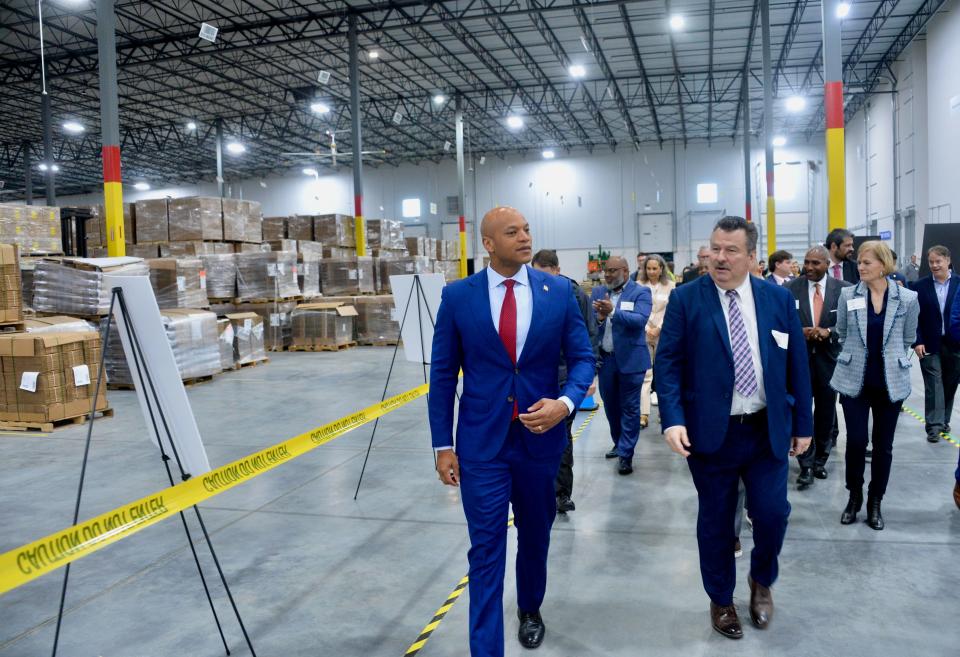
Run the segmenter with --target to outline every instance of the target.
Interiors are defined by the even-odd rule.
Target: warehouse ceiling
[[[153,186],[215,180],[215,122],[222,121],[225,139],[241,141],[247,149],[241,156],[225,155],[225,178],[232,180],[331,166],[331,159],[283,153],[329,153],[332,131],[340,153],[350,153],[348,13],[356,14],[359,28],[361,108],[365,164],[376,166],[453,157],[455,94],[462,96],[469,155],[498,156],[513,152],[623,150],[637,145],[729,140],[742,131],[742,83],[749,84],[751,130],[762,131],[761,33],[758,0],[596,0],[481,0],[308,2],[296,0],[168,0],[162,1],[116,0],[120,121],[125,184],[148,180]],[[102,178],[95,0],[41,0],[57,175],[57,195],[98,191]],[[41,75],[37,1],[0,0],[0,178],[4,183],[0,199],[21,196],[25,187],[24,158],[27,148],[34,167],[34,194],[44,193],[37,165],[42,160]],[[807,141],[823,130],[820,3],[806,0],[770,2],[776,132]],[[944,0],[855,0],[842,26],[845,86],[855,91],[870,90],[891,74],[890,64],[922,29]],[[784,101],[795,94],[806,98],[805,110],[789,112]],[[214,43],[198,37],[204,21],[220,30]],[[848,117],[863,103],[863,93],[848,97]],[[68,120],[82,124],[84,132],[73,135],[62,128]],[[524,127],[512,131],[505,122],[511,114],[523,119]],[[670,16],[683,16],[683,28],[671,29]],[[318,102],[331,110],[323,115],[310,110]],[[340,156],[338,166],[350,166],[350,156]]]

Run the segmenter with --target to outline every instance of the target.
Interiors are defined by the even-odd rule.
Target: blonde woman
[[[666,273],[668,268],[665,261],[660,255],[652,254],[647,256],[644,268],[641,273],[639,282],[651,290],[653,301],[652,311],[646,325],[646,338],[651,360],[651,368],[646,371],[641,391],[641,410],[640,425],[641,429],[648,427],[651,402],[651,390],[653,375],[653,363],[663,321],[670,293],[675,288],[675,284]]]
[[[846,484],[850,497],[841,516],[841,523],[847,525],[855,522],[862,505],[866,450],[868,442],[868,414],[873,416],[871,475],[867,501],[867,524],[876,531],[885,528],[880,505],[889,479],[892,461],[892,444],[902,402],[911,392],[910,370],[912,366],[909,356],[917,335],[919,308],[917,293],[886,278],[896,267],[892,252],[883,242],[874,240],[862,243],[857,254],[860,283],[841,290],[835,328],[842,346],[830,386],[839,393],[847,431],[846,462]]]

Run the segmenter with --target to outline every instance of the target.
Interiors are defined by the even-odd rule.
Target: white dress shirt
[[[774,282],[779,286],[783,286],[787,283],[789,283],[792,279],[788,277],[787,278],[783,278],[774,273],[772,274]]]
[[[946,301],[948,296],[950,284],[950,277],[949,275],[945,281],[941,282],[934,276],[933,279],[934,287],[938,302],[941,314],[943,328],[941,329],[942,335],[946,335],[945,327],[948,325],[949,315],[946,308]]]
[[[528,336],[532,318],[532,292],[530,286],[527,267],[523,265],[514,276],[509,278],[515,281],[514,294],[517,310],[517,335],[516,356],[518,362]],[[495,332],[499,333],[500,317],[506,293],[506,286],[504,282],[507,278],[498,273],[491,267],[487,267],[487,274],[491,316]],[[563,396],[558,399],[566,404],[569,414],[574,412],[574,404],[568,397]],[[452,448],[452,446],[435,447],[435,452]],[[527,413],[526,409],[520,408],[520,413]]]
[[[601,341],[601,348],[608,353],[614,353],[614,348],[612,322],[612,318],[616,311],[617,306],[622,295],[625,284],[616,292],[610,291],[609,295],[609,299],[612,305],[612,309],[610,314],[602,324],[603,335]]]
[[[739,306],[746,331],[751,354],[754,372],[758,386],[757,393],[750,397],[744,397],[734,388],[730,414],[735,415],[756,413],[766,407],[766,397],[760,355],[756,308],[749,274],[744,281],[736,290],[739,296]],[[729,300],[725,290],[716,286],[728,331],[728,340],[730,339],[729,332]]]

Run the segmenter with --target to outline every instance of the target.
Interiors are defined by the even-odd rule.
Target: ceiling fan
[[[337,157],[345,158],[354,156],[353,152],[341,152],[337,150],[336,138],[335,136],[336,132],[349,132],[348,130],[332,131],[327,130],[325,134],[330,138],[329,152],[324,152],[318,149],[314,152],[285,152],[280,155],[292,157],[307,157],[319,160],[329,158],[331,159],[331,166],[337,167]],[[361,151],[361,155],[365,156],[369,155],[378,156],[386,155],[387,151],[382,150]]]

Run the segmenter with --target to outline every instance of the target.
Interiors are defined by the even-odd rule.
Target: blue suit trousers
[[[613,354],[604,353],[598,377],[600,395],[603,401],[605,414],[610,428],[612,441],[620,456],[629,460],[633,458],[640,431],[640,393],[646,371],[630,374],[621,372]]]
[[[787,493],[789,463],[786,454],[779,458],[772,453],[764,414],[761,421],[741,423],[732,417],[728,425],[724,442],[716,452],[705,454],[692,453],[687,460],[700,499],[697,529],[701,574],[705,590],[712,601],[719,606],[731,605],[736,582],[736,568],[734,550],[735,515],[738,503],[738,482],[743,479],[753,525],[754,548],[751,553],[750,573],[754,581],[770,588],[778,576],[778,557],[784,541],[790,510]]]
[[[555,481],[562,453],[548,459],[533,459],[522,441],[523,425],[513,420],[502,449],[492,461],[475,461],[460,459],[461,497],[467,521],[471,547],[468,553],[469,569],[469,597],[470,648],[472,657],[502,657],[504,652],[503,585],[506,557],[508,511],[511,504],[518,536],[516,567],[518,608],[532,613],[539,610],[545,595],[547,575],[547,560],[551,527],[556,515]]]

